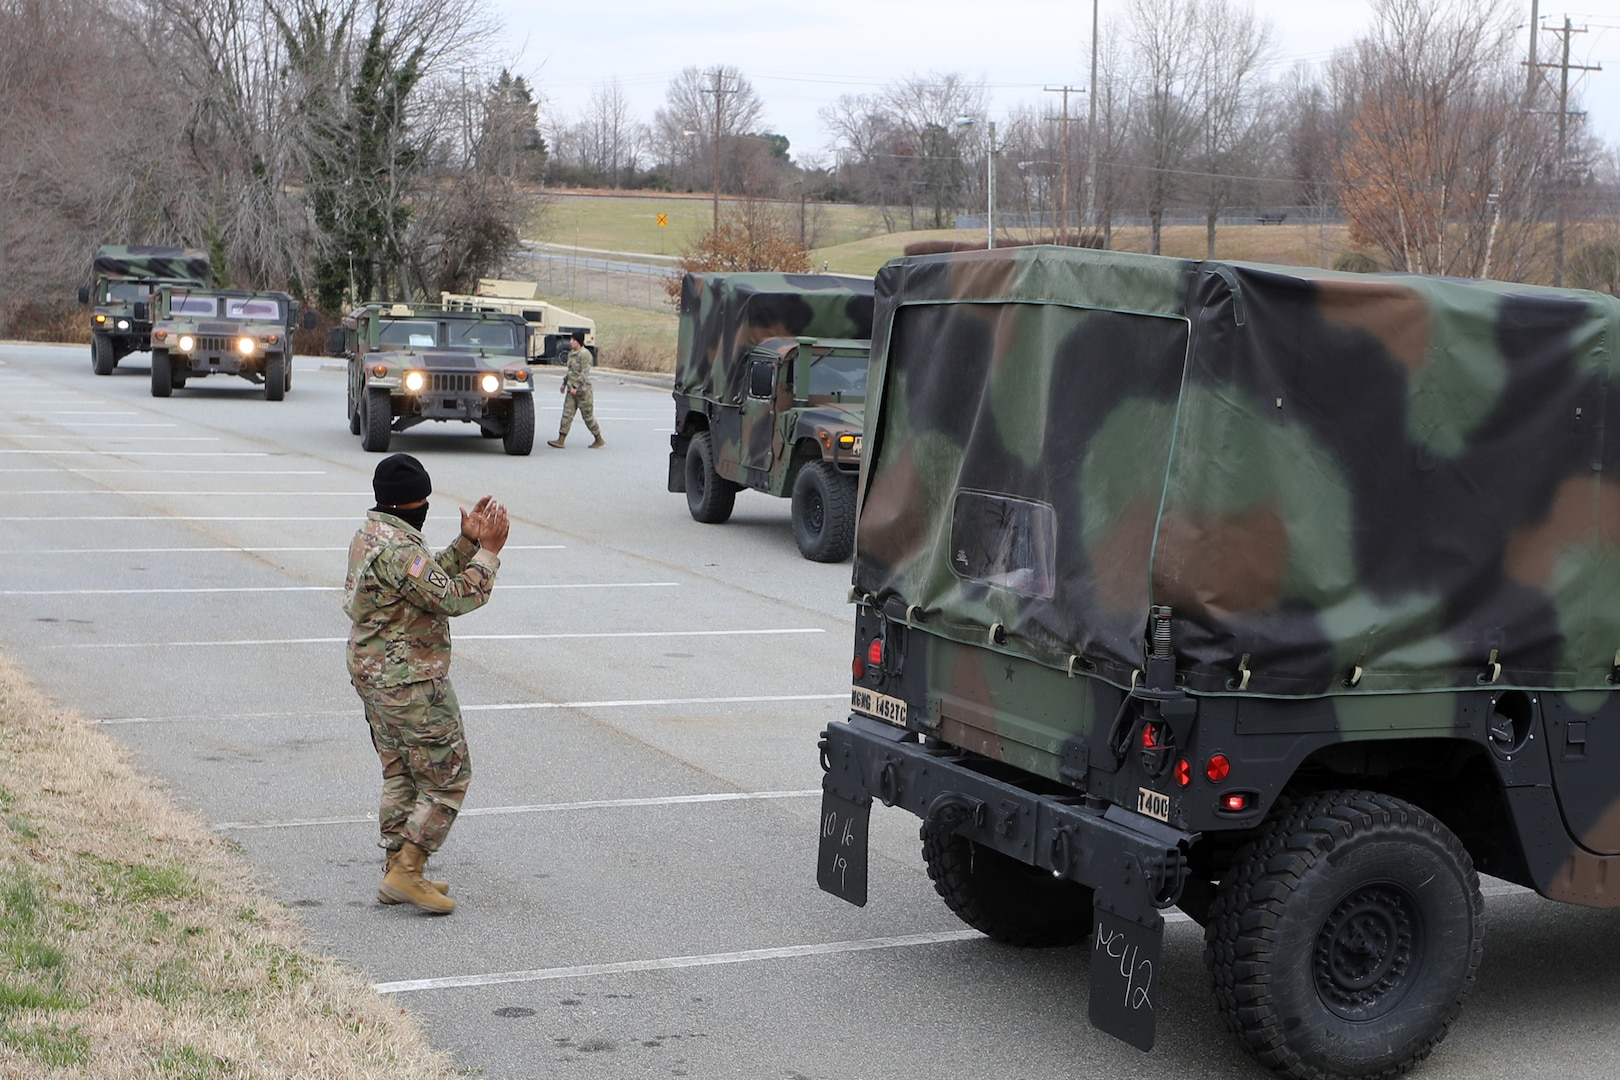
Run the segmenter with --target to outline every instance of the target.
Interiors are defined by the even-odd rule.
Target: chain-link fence
[[[571,252],[544,252],[526,251],[518,255],[524,279],[538,282],[539,294],[560,303],[569,300],[580,300],[655,311],[671,311],[666,283],[677,271],[671,266],[662,266]]]

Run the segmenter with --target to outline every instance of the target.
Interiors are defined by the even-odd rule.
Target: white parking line
[[[68,521],[89,522],[111,521],[186,522],[321,522],[344,521],[353,523],[358,520],[355,515],[339,516],[258,516],[254,517],[234,516],[177,516],[155,515],[107,515],[97,516],[75,515],[0,516],[0,521],[11,522],[38,521]]]
[[[170,422],[94,422],[92,423],[76,423],[72,426],[74,431],[86,428],[174,428],[180,425]]]
[[[302,497],[325,496],[339,496],[352,499],[375,499],[373,493],[369,492],[240,490],[133,490],[101,488],[97,489],[61,489],[5,492],[6,497],[43,495],[54,496],[93,495],[152,496],[284,496]]]
[[[219,437],[177,436],[130,436],[115,436],[119,442],[142,441],[221,441]],[[31,439],[38,440],[45,439],[64,439],[73,437],[75,433],[69,432],[58,434],[11,434],[6,437],[14,440]]]
[[[577,640],[627,638],[660,638],[818,634],[827,632],[821,628],[787,628],[779,629],[693,630],[515,634],[458,634],[455,639],[462,642],[480,640]],[[327,645],[347,643],[347,637],[323,637],[317,638],[207,641],[133,642],[114,643],[104,642],[80,643],[46,646],[47,649],[124,649],[190,647],[258,647],[280,645]]]
[[[210,450],[188,451],[154,451],[132,450],[128,451],[114,450],[110,451],[69,449],[55,450],[36,450],[7,449],[0,450],[0,454],[37,455],[84,455],[107,456],[172,457],[266,457],[271,455],[267,452],[225,451]]]
[[[841,701],[849,699],[847,693],[809,694],[612,700],[557,702],[533,702],[469,705],[461,706],[463,712],[530,711],[534,710],[663,707],[709,704],[739,704],[814,701]],[[185,714],[169,716],[141,716],[97,719],[90,722],[99,725],[127,725],[274,719],[299,719],[353,716],[361,711],[358,703],[345,708],[291,711],[220,714]]]
[[[780,947],[703,955],[698,955],[465,976],[377,983],[371,988],[379,994],[390,994],[577,978],[700,967],[921,946],[972,940],[985,937],[977,930],[954,930],[941,932]]]
[[[791,791],[711,793],[688,795],[582,801],[497,807],[474,807],[461,810],[457,817],[498,816],[605,809],[613,809],[810,798],[821,795],[820,788]],[[375,814],[330,818],[216,823],[210,827],[217,831],[241,831],[360,824],[377,821]]]
[[[325,470],[252,470],[230,469],[152,469],[121,467],[117,468],[61,467],[43,468],[0,468],[0,474],[32,474],[41,473],[77,475],[100,474],[127,474],[144,476],[159,475],[229,475],[234,477],[255,476],[326,476]]]
[[[0,596],[83,596],[263,593],[342,592],[342,586],[265,586],[261,587],[193,587],[171,588],[107,588],[28,590],[0,590]],[[566,583],[508,584],[500,586],[503,592],[515,591],[581,589],[670,588],[679,586],[676,582],[611,582],[607,583]]]

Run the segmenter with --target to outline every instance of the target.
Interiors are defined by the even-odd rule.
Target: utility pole
[[[1045,92],[1062,93],[1062,160],[1060,174],[1059,211],[1059,243],[1066,245],[1068,232],[1068,205],[1070,149],[1070,140],[1068,102],[1070,93],[1079,93],[1078,88],[1066,85],[1059,87],[1043,87]]]
[[[1539,0],[1532,0],[1530,16],[1527,79],[1523,108],[1528,109],[1532,106],[1538,69]]]
[[[1571,40],[1574,33],[1586,33],[1588,28],[1575,29],[1566,14],[1562,28],[1550,31],[1562,37],[1561,60],[1557,63],[1535,63],[1533,50],[1530,65],[1531,79],[1541,68],[1557,68],[1560,73],[1557,113],[1558,121],[1558,143],[1555,182],[1555,221],[1553,283],[1556,288],[1563,285],[1566,213],[1565,198],[1568,118],[1572,115],[1585,115],[1580,112],[1572,113],[1568,107],[1570,71],[1601,71],[1601,65],[1579,65],[1570,63]]]
[[[1086,223],[1094,222],[1098,158],[1097,133],[1097,60],[1099,27],[1098,0],[1093,0],[1093,15],[1091,47],[1089,102],[1088,151],[1087,170],[1085,176],[1086,195],[1085,202],[1085,215]]]
[[[719,217],[719,180],[720,146],[724,98],[728,94],[737,93],[736,87],[725,87],[723,69],[717,66],[712,72],[713,86],[702,91],[715,96],[712,159],[713,219],[713,232],[718,233]]]

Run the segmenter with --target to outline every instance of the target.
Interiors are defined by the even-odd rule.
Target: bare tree
[[[1252,188],[1252,181],[1267,154],[1274,127],[1268,114],[1269,88],[1259,76],[1273,49],[1269,23],[1257,22],[1251,10],[1238,8],[1231,0],[1205,0],[1194,12],[1200,50],[1194,79],[1196,111],[1199,129],[1196,143],[1198,172],[1194,186],[1202,200],[1206,224],[1206,258],[1216,258],[1216,224],[1221,213],[1233,204],[1239,191]]]
[[[1126,35],[1134,54],[1140,104],[1135,113],[1134,155],[1140,176],[1141,194],[1150,222],[1150,253],[1160,254],[1164,212],[1183,187],[1183,176],[1200,131],[1196,82],[1199,71],[1199,39],[1195,0],[1133,0]]]
[[[764,115],[764,105],[750,82],[732,65],[705,71],[690,65],[672,80],[666,91],[666,105],[655,112],[652,134],[661,160],[667,161],[688,189],[713,188],[716,182],[714,171],[716,130],[720,141],[719,156],[724,157],[729,139],[756,131]]]

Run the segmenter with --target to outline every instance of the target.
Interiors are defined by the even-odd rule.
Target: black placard
[[[1162,920],[1155,917],[1156,927],[1148,928],[1115,915],[1099,906],[1096,910],[1090,970],[1089,1018],[1094,1027],[1143,1051],[1151,1050],[1155,1039],[1157,987],[1162,939]]]
[[[867,899],[868,859],[868,831],[871,802],[869,796],[860,804],[824,789],[820,821],[820,834],[817,879],[822,889],[857,906],[865,906]]]

